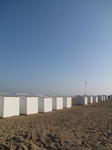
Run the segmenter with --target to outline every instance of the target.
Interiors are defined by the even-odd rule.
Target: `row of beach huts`
[[[74,97],[66,96],[61,96],[63,95],[58,96],[52,95],[43,95],[37,94],[33,95],[23,94],[18,94],[11,96],[13,95],[5,94],[0,94],[0,117],[4,118],[5,117],[18,116],[22,114],[26,115],[31,114],[35,114],[39,112],[49,112],[53,110],[63,109],[64,108],[68,108],[75,104],[84,105],[90,104],[91,103],[100,101],[104,101],[108,99],[108,97],[107,95],[89,96],[86,95],[82,96],[78,95]],[[110,95],[110,100],[112,97],[112,95]],[[76,101],[77,99],[77,103]]]
[[[100,101],[104,101],[108,99],[108,96],[106,95],[101,95],[95,96],[89,95],[91,96],[86,95],[82,96],[78,95],[72,98],[72,102],[73,106],[75,104],[81,105],[85,105],[93,103],[96,103]],[[110,94],[110,98],[112,98],[111,96]]]

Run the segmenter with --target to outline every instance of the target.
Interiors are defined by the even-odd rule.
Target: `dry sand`
[[[60,110],[55,111],[47,113],[41,113],[33,115],[25,116],[19,116],[2,119],[0,119],[0,149],[10,150],[25,150],[29,149],[34,150],[47,150],[59,149],[68,150],[111,150],[112,148],[112,100],[106,100],[108,101],[96,103],[84,106],[79,106],[75,105],[71,108]]]

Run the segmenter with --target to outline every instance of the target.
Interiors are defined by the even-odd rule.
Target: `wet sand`
[[[13,149],[20,150],[51,150],[55,149],[70,150],[110,150],[112,149],[112,100],[107,100],[107,101],[91,104],[85,106],[81,106],[75,105],[70,108],[67,109],[59,110],[47,113],[40,113],[32,115],[24,116],[23,115],[19,116],[9,117],[11,118],[0,119],[0,150],[2,149],[9,150],[15,150]]]

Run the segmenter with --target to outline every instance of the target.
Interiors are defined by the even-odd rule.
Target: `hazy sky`
[[[10,92],[8,93],[25,92],[31,94],[37,93],[48,94],[68,94],[72,95],[81,94],[85,94],[85,86],[84,84],[87,80],[87,94],[112,94],[112,0],[9,0],[0,0],[0,92]]]

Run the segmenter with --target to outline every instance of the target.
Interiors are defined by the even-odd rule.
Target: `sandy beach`
[[[75,105],[70,108],[66,109],[53,111],[48,113],[40,113],[32,115],[25,116],[25,115],[10,117],[11,118],[0,119],[0,149],[15,150],[50,150],[56,149],[77,150],[111,150],[112,148],[112,100],[107,100],[107,101],[96,103],[91,104],[84,106]]]

